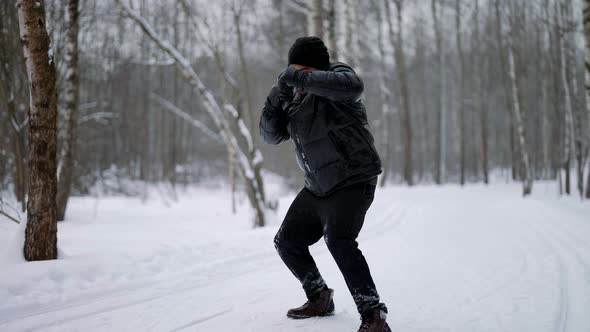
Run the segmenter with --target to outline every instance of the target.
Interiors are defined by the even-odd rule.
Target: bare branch
[[[150,98],[158,102],[164,109],[181,118],[185,120],[190,124],[195,127],[199,129],[205,134],[212,139],[217,141],[221,139],[221,137],[210,129],[202,122],[194,118],[189,114],[178,107],[168,100],[154,93],[150,93]]]

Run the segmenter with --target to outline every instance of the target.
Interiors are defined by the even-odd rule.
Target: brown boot
[[[386,312],[378,308],[366,311],[361,314],[361,318],[362,322],[358,332],[391,332],[390,328],[386,322]]]
[[[312,300],[308,300],[305,304],[298,308],[290,309],[287,313],[287,317],[294,319],[303,319],[313,317],[317,317],[330,316],[334,315],[334,309],[333,294],[334,290],[328,288],[323,290]]]

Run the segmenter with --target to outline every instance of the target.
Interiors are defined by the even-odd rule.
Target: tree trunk
[[[2,18],[0,22],[0,44],[4,45],[0,49],[0,99],[6,106],[6,122],[12,133],[7,143],[11,142],[14,155],[13,159],[14,165],[14,194],[21,207],[22,212],[26,212],[26,195],[27,191],[26,176],[27,171],[26,166],[25,135],[24,131],[27,119],[21,120],[19,114],[27,114],[29,109],[25,105],[25,97],[28,103],[29,93],[26,66],[22,56],[17,56],[22,50],[19,39],[19,31],[17,11],[13,3],[5,3],[0,8],[0,14]],[[9,163],[3,163],[2,168],[6,167]]]
[[[412,186],[414,184],[413,180],[412,131],[410,113],[410,105],[407,76],[404,51],[403,46],[402,15],[403,5],[402,0],[394,0],[397,12],[397,32],[394,32],[389,3],[389,1],[385,0],[385,7],[390,35],[394,49],[394,55],[398,76],[400,89],[399,93],[400,99],[400,108],[401,138],[404,148],[404,179],[408,185]]]
[[[65,102],[65,121],[66,125],[65,138],[63,145],[62,158],[59,177],[57,196],[57,217],[58,221],[64,220],[67,204],[71,189],[77,148],[77,138],[79,91],[78,45],[79,17],[78,0],[68,0],[66,10],[65,21],[67,26],[65,51],[66,75],[64,84],[65,88],[64,100]]]
[[[344,35],[344,47],[340,55],[343,61],[346,62],[353,67],[358,74],[363,73],[359,59],[358,21],[358,10],[359,2],[352,0],[344,0],[345,8],[344,7],[345,13],[344,24],[345,28]]]
[[[243,12],[241,8],[238,9],[234,8],[234,23],[236,30],[236,34],[238,54],[240,65],[240,69],[242,80],[243,100],[243,106],[244,117],[250,123],[250,132],[255,132],[257,125],[254,119],[252,108],[252,100],[250,90],[250,86],[248,70],[245,53],[241,25],[241,16]],[[251,138],[256,142],[257,140],[256,136]]]
[[[444,52],[443,47],[440,21],[437,4],[439,0],[432,0],[431,5],[433,21],[433,26],[435,37],[435,41],[437,53],[437,63],[439,70],[437,84],[437,91],[438,95],[437,102],[437,106],[438,110],[437,115],[436,151],[435,170],[435,182],[438,184],[442,184],[445,180],[446,152],[446,139],[445,126],[446,114],[445,73],[446,73]]]
[[[307,19],[308,21],[308,36],[316,36],[323,39],[324,38],[323,19],[323,0],[308,0],[308,6],[310,9]]]
[[[516,47],[515,38],[516,33],[515,29],[516,11],[514,3],[511,9],[511,36],[509,40],[510,44],[508,48],[509,56],[509,75],[511,83],[512,93],[512,97],[514,126],[516,127],[520,153],[523,168],[523,196],[529,195],[532,191],[532,187],[533,183],[528,152],[527,148],[525,130],[521,110],[522,103],[520,99],[520,95],[516,73],[515,57]]]
[[[565,136],[563,164],[566,174],[565,192],[569,195],[571,193],[570,180],[571,157],[575,154],[574,136],[573,109],[568,78],[567,57],[564,33],[565,5],[561,0],[557,7],[558,11],[556,13],[557,23],[560,30],[558,37],[558,44],[561,61],[561,80],[565,105],[564,119],[565,123]]]
[[[585,197],[590,200],[590,155],[589,157],[590,149],[590,0],[584,0],[583,5],[583,23],[585,42],[585,82],[586,104],[585,104],[588,122],[587,127],[586,137],[587,141],[586,152],[586,157],[589,171],[587,177]]]
[[[328,29],[328,48],[330,53],[330,57],[332,62],[337,62],[338,60],[337,40],[338,40],[336,33],[336,28],[338,20],[337,21],[336,11],[335,0],[328,0],[328,9],[327,13]]]
[[[462,38],[461,31],[462,27],[461,16],[461,0],[455,0],[455,13],[456,35],[456,40],[458,55],[459,67],[458,65],[459,75],[458,99],[459,113],[460,149],[460,184],[465,185],[466,159],[466,148],[465,125],[464,89],[465,77],[465,64],[462,43]]]
[[[489,183],[488,146],[488,118],[485,94],[484,90],[482,77],[484,77],[482,73],[486,73],[487,63],[486,59],[487,55],[482,51],[479,21],[479,0],[475,0],[474,25],[475,23],[475,39],[476,47],[475,52],[477,58],[476,61],[476,73],[475,73],[477,84],[477,93],[479,101],[479,105],[481,132],[481,159],[484,181],[485,185]]]
[[[379,73],[379,93],[380,97],[382,118],[381,125],[381,153],[384,167],[380,180],[380,186],[384,186],[388,179],[391,168],[390,166],[392,160],[391,155],[393,154],[390,136],[390,125],[391,111],[389,105],[390,90],[387,85],[386,78],[387,74],[385,70],[381,70]],[[379,60],[382,68],[386,68],[385,61],[386,55],[384,41],[384,35],[382,25],[383,21],[382,8],[383,1],[378,1],[375,9],[377,14],[378,26],[378,37]]]
[[[514,121],[512,118],[514,113],[512,109],[510,81],[506,73],[509,71],[506,62],[506,54],[502,31],[502,21],[500,4],[500,0],[494,0],[495,21],[496,21],[495,27],[496,33],[501,71],[501,76],[504,89],[506,107],[506,111],[509,117],[508,119],[509,135],[509,142],[511,173],[514,181],[516,178],[516,171],[518,162],[516,157],[515,159],[516,151],[514,141]]]
[[[28,261],[38,260],[57,259],[56,187],[57,111],[56,73],[52,54],[50,54],[50,41],[46,28],[45,8],[43,0],[31,1],[19,0],[16,5],[18,12],[20,35],[29,79],[31,88],[29,116],[29,181],[28,186],[29,198],[27,204],[27,224],[25,232],[24,256]]]

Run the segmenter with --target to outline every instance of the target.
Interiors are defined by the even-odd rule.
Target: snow
[[[344,282],[323,241],[312,247],[312,252],[329,286],[335,289],[336,316],[326,318],[296,321],[284,317],[288,308],[302,304],[304,297],[299,285],[275,252],[272,239],[295,193],[275,183],[267,185],[268,195],[279,198],[279,211],[264,229],[253,229],[246,196],[238,195],[238,214],[231,215],[230,194],[226,188],[194,188],[178,194],[178,201],[170,203],[152,195],[145,201],[136,198],[114,197],[74,197],[69,204],[69,218],[59,225],[60,260],[28,263],[19,256],[22,226],[0,219],[0,270],[0,331],[287,331],[354,331],[360,322]],[[558,198],[555,183],[536,183],[533,195],[523,200],[519,184],[474,185],[463,188],[456,186],[389,187],[378,188],[359,240],[383,300],[390,307],[388,321],[394,331],[590,331],[590,241],[590,204],[575,197]]]

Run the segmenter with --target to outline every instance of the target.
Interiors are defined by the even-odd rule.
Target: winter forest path
[[[61,260],[31,264],[0,260],[3,272],[0,278],[0,331],[286,331],[354,331],[360,322],[345,284],[323,242],[312,247],[312,252],[328,284],[335,289],[336,316],[295,322],[284,317],[286,310],[305,301],[300,287],[275,253],[272,239],[293,195],[283,197],[275,225],[253,231],[243,220],[249,216],[245,210],[233,215],[226,211],[228,196],[223,192],[212,192],[196,191],[167,208],[160,203],[118,198],[95,200],[88,198],[73,199],[71,219],[59,225]],[[393,331],[569,331],[573,332],[590,330],[590,255],[590,206],[573,199],[559,199],[548,193],[521,200],[518,185],[495,185],[490,188],[475,186],[463,188],[453,187],[379,188],[359,240],[382,297],[389,307],[389,321]],[[4,241],[10,229],[1,226],[0,240]]]

